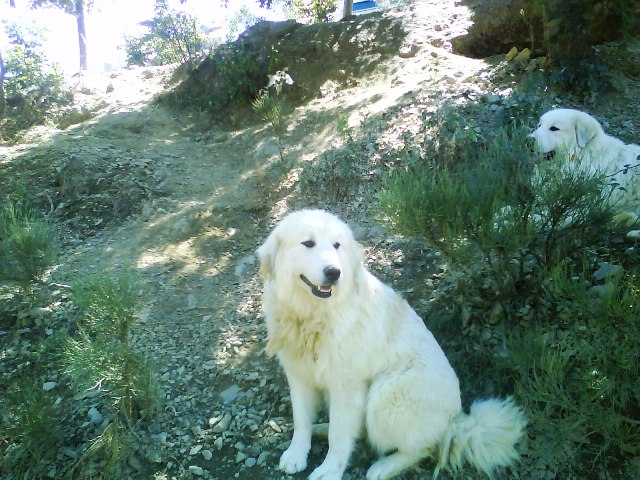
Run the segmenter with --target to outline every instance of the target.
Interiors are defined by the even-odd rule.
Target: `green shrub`
[[[466,160],[452,165],[441,165],[424,158],[392,173],[380,197],[381,212],[389,217],[392,228],[402,234],[424,238],[433,247],[439,249],[451,264],[464,271],[481,269],[493,279],[496,291],[502,299],[513,293],[518,284],[550,268],[575,248],[583,248],[600,238],[602,227],[612,216],[602,191],[606,184],[603,176],[565,167],[562,159],[535,166],[525,140],[528,132],[522,126],[498,131],[488,146],[467,150]]]
[[[154,8],[155,16],[150,20],[144,21],[139,24],[148,29],[148,33],[138,37],[125,37],[125,49],[127,56],[128,65],[162,65],[174,63],[180,63],[192,65],[196,58],[204,52],[206,45],[206,39],[201,32],[196,19],[180,12],[169,8],[167,0],[155,0]]]
[[[637,379],[640,374],[640,350],[636,347],[640,341],[640,291],[637,277],[631,274],[604,296],[594,294],[584,274],[570,274],[563,264],[551,272],[548,293],[558,310],[551,323],[518,329],[509,341],[509,357],[517,377],[516,393],[530,417],[529,442],[526,453],[535,472],[530,478],[601,478],[632,478],[630,463],[640,449],[640,415],[636,407],[640,402],[640,388]]]
[[[310,23],[327,22],[331,19],[331,15],[338,10],[338,0],[292,0],[289,9],[290,16],[294,17],[295,19],[305,23]]]
[[[114,412],[121,418],[128,421],[148,414],[157,401],[157,384],[146,360],[134,352],[129,345],[129,334],[134,322],[137,304],[134,285],[126,276],[116,280],[98,277],[93,277],[74,287],[72,299],[78,310],[78,314],[81,320],[82,331],[78,338],[69,340],[63,356],[64,368],[74,388],[79,392],[99,387],[111,404]]]
[[[275,71],[279,69],[279,55],[274,45],[269,44],[258,50],[242,41],[222,45],[204,59],[196,69],[190,73],[189,77],[174,90],[160,97],[160,101],[165,101],[178,108],[192,108],[214,114],[220,115],[226,106],[233,105],[250,106],[267,81],[269,71]],[[228,121],[228,115],[223,118]]]
[[[3,478],[45,478],[46,468],[50,467],[63,443],[63,436],[61,406],[55,402],[55,397],[42,390],[39,379],[26,377],[11,385],[3,394],[4,399],[0,404],[3,415],[0,419],[1,430],[0,437]]]
[[[91,443],[72,467],[71,472],[72,478],[89,478],[99,480],[105,480],[129,478],[126,465],[131,453],[134,440],[133,433],[121,419],[114,419]]]
[[[638,10],[637,0],[535,0],[542,5],[544,29],[544,43],[554,69],[550,79],[565,89],[591,91],[607,85],[606,72],[603,65],[596,63],[592,47],[596,44],[628,35],[637,26]]]
[[[270,80],[267,88],[262,89],[252,103],[253,110],[260,115],[262,119],[268,122],[271,126],[274,136],[277,138],[281,162],[283,158],[282,140],[287,128],[287,115],[292,109],[283,91],[285,85],[291,85],[293,81],[286,71],[280,71],[273,75],[269,75]]]
[[[18,205],[10,203],[0,209],[0,281],[17,282],[23,290],[38,280],[51,265],[57,256],[57,248],[52,229],[49,224],[39,219],[30,211]]]
[[[43,45],[46,40],[43,33],[35,29],[29,29],[7,22],[4,27],[11,44],[4,57],[5,77],[4,88],[6,99],[4,118],[0,118],[0,136],[10,140],[15,138],[20,132],[34,125],[42,124],[56,116],[61,108],[71,103],[72,96],[57,65],[53,65],[48,62],[45,55]]]

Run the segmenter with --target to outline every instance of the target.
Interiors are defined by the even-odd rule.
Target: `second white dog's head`
[[[562,152],[580,158],[582,153],[597,136],[605,134],[598,121],[587,113],[571,109],[555,109],[542,115],[535,131],[530,135],[535,141],[537,149],[546,156],[551,156],[556,153]]]
[[[353,287],[358,273],[362,267],[363,254],[361,246],[354,240],[352,232],[348,226],[337,217],[323,210],[302,210],[287,215],[275,228],[257,252],[260,260],[260,273],[266,285],[276,289],[279,297],[302,295],[324,302],[330,299],[336,300],[346,295],[346,291]]]

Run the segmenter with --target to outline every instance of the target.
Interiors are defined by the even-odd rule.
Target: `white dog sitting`
[[[604,173],[610,180],[609,184],[616,185],[609,200],[621,213],[615,217],[617,221],[622,221],[632,224],[636,222],[640,213],[640,145],[625,144],[620,140],[606,134],[598,121],[587,113],[571,109],[554,109],[542,115],[535,131],[531,135],[540,151],[547,157],[563,152],[571,160],[577,161],[590,171]]]
[[[310,476],[310,480],[341,480],[356,440],[364,426],[370,443],[383,457],[372,465],[367,472],[367,480],[389,479],[427,456],[437,461],[436,473],[446,465],[456,468],[467,462],[490,477],[496,468],[511,466],[519,457],[514,447],[521,437],[526,423],[521,410],[510,400],[489,399],[475,402],[467,415],[462,410],[458,378],[437,342],[422,320],[399,295],[368,272],[363,265],[364,254],[347,225],[332,214],[319,210],[303,210],[288,215],[279,223],[258,251],[261,275],[264,281],[263,308],[268,331],[267,353],[277,356],[285,371],[289,383],[293,414],[294,432],[290,446],[281,456],[279,468],[290,474],[306,470],[314,423],[323,393],[329,402],[328,452],[324,461]]]

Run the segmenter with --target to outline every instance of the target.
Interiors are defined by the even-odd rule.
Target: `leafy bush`
[[[338,7],[338,0],[292,0],[289,10],[289,15],[298,20],[304,23],[311,23],[326,22],[330,21],[332,13],[335,13]]]
[[[9,23],[5,23],[5,29],[11,45],[5,56],[5,82],[4,87],[6,99],[6,107],[4,113],[4,118],[0,118],[1,135],[8,139],[14,139],[19,132],[32,126],[42,124],[55,117],[60,108],[71,103],[72,97],[65,85],[64,78],[57,65],[53,65],[48,62],[44,53],[43,44],[46,40],[43,33],[39,30],[22,27]]]
[[[127,56],[128,65],[162,65],[174,63],[182,63],[192,65],[196,58],[204,52],[207,43],[206,39],[202,33],[195,18],[169,8],[167,0],[155,0],[154,8],[155,17],[139,24],[147,28],[149,32],[139,37],[125,37],[125,49]]]

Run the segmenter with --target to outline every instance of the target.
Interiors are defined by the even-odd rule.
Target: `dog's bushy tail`
[[[468,463],[491,478],[497,468],[512,466],[520,458],[514,446],[521,438],[526,424],[526,420],[521,408],[516,405],[512,398],[503,400],[493,399],[477,401],[472,404],[469,415],[461,413],[451,421],[449,428],[440,448],[437,467],[434,473],[435,479],[441,469],[447,466],[454,470],[459,469],[463,464]]]

